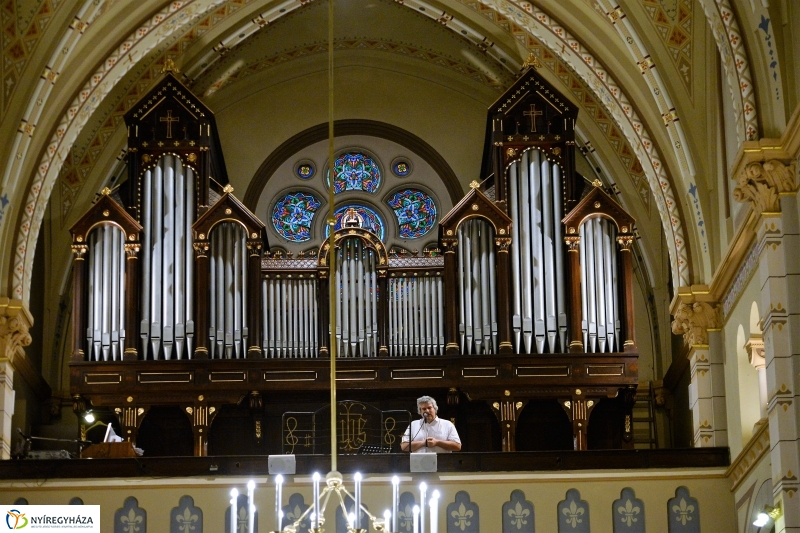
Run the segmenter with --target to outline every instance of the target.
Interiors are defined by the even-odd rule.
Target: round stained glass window
[[[316,171],[315,165],[312,161],[306,160],[302,160],[295,164],[295,174],[300,178],[305,180],[311,178],[315,175]]]
[[[436,206],[431,197],[419,189],[404,189],[393,194],[387,201],[388,205],[393,209],[399,225],[399,237],[407,239],[419,238],[428,233],[434,226],[436,218]]]
[[[335,210],[334,214],[335,218],[335,230],[350,227],[359,227],[370,231],[375,234],[382,240],[384,240],[385,232],[385,226],[384,222],[378,213],[372,209],[365,206],[352,204],[343,206]],[[329,226],[326,226],[326,237],[330,234]]]
[[[310,232],[313,218],[315,213],[322,203],[312,195],[300,192],[288,194],[278,201],[273,209],[272,218],[273,225],[278,234],[285,239],[292,242],[301,242],[310,240],[311,236]]]
[[[392,162],[392,171],[396,176],[401,177],[406,177],[411,173],[412,167],[409,161],[403,158],[399,158]]]
[[[335,159],[333,170],[334,180],[334,191],[336,194],[347,191],[364,191],[370,193],[374,193],[380,185],[381,179],[381,172],[376,162],[370,157],[360,152],[348,152],[341,155]]]

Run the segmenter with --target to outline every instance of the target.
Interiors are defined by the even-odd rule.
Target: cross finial
[[[480,186],[479,182],[478,182],[474,180],[468,185],[473,189],[478,189]]]
[[[602,182],[598,179],[596,177],[596,179],[592,181],[592,185],[595,187],[602,187]]]
[[[107,187],[104,187],[101,192],[101,195],[106,196],[110,195],[111,193],[111,189]]]
[[[229,194],[233,192],[234,190],[233,186],[229,184],[228,184],[223,187],[223,192]]]

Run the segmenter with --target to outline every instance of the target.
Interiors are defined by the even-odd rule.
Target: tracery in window
[[[294,192],[286,195],[276,203],[272,215],[272,222],[275,229],[281,237],[292,242],[303,242],[311,239],[311,225],[315,213],[322,203],[313,195],[300,192]]]
[[[347,191],[364,191],[370,193],[374,193],[379,188],[381,180],[381,173],[378,165],[372,158],[360,152],[346,152],[335,159],[333,168],[334,182],[334,191],[336,194]]]
[[[388,205],[392,208],[397,219],[399,227],[399,237],[406,239],[412,239],[421,237],[428,233],[434,226],[436,218],[436,207],[432,198],[421,190],[408,188],[398,191],[387,200]]]

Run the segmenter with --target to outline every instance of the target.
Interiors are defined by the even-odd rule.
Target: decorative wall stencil
[[[203,511],[199,508],[195,507],[193,497],[185,495],[180,498],[178,506],[173,508],[170,515],[170,533],[203,533]]]
[[[558,523],[558,533],[590,533],[589,507],[588,503],[580,499],[580,492],[576,489],[571,489],[567,491],[565,499],[559,503],[557,507]]]
[[[2,221],[5,215],[7,206],[10,202],[10,201],[7,194],[3,194],[0,198],[0,223],[2,223]]]
[[[399,533],[411,533],[413,530],[413,515],[412,511],[416,502],[414,494],[410,492],[403,492],[400,496],[398,506],[398,525]]]
[[[668,529],[669,533],[700,533],[700,528],[699,505],[697,499],[691,497],[688,488],[684,486],[679,486],[675,492],[675,497],[668,500],[667,509],[669,519],[668,522]]]
[[[147,529],[147,512],[139,507],[137,498],[130,496],[124,502],[123,507],[116,511],[114,517],[114,533],[146,533]]]
[[[239,494],[236,503],[236,529],[233,533],[248,533],[248,518],[247,509],[248,503],[246,494]],[[230,529],[231,518],[230,516],[231,508],[229,505],[225,513],[224,533],[231,533]],[[255,515],[254,526],[253,533],[258,533],[258,510],[256,510]],[[178,530],[182,533],[184,530]]]
[[[18,498],[13,502],[13,505],[29,505],[28,501],[26,498],[22,497]]]
[[[613,528],[613,533],[645,533],[645,523],[644,504],[642,500],[636,498],[634,490],[628,487],[621,490],[620,498],[612,504]]]
[[[299,493],[295,493],[290,496],[288,505],[282,507],[283,520],[282,518],[281,530],[286,526],[291,524],[299,518],[310,507],[304,501],[303,495]],[[298,531],[307,531],[311,528],[310,518],[308,515],[300,524]]]
[[[399,234],[401,238],[410,239],[422,237],[429,232],[434,226],[437,211],[433,199],[427,194],[417,189],[405,189],[395,192],[386,202],[393,210],[399,226]]]
[[[502,507],[502,533],[535,533],[535,517],[533,504],[525,499],[525,493],[520,490],[515,490],[511,492],[510,501],[504,503]]]
[[[286,240],[293,242],[301,242],[310,240],[311,236],[310,232],[314,215],[322,203],[313,195],[300,192],[287,194],[276,203],[272,213],[272,224],[277,233]]]
[[[84,505],[84,504],[83,500],[79,497],[74,497],[69,500],[69,505]]]
[[[336,527],[336,533],[348,533],[348,523],[340,505],[336,507],[335,519]],[[369,516],[363,511],[361,511],[361,515],[360,524],[361,528],[369,533],[371,531],[370,527]],[[353,498],[346,496],[345,499],[345,507],[347,510],[348,515],[355,513],[355,503]],[[366,508],[368,507],[362,503],[362,507]]]
[[[446,533],[479,533],[479,509],[476,503],[471,502],[469,494],[465,491],[459,491],[456,495],[453,503],[448,504],[446,511],[447,528]]]
[[[692,94],[691,78],[692,74],[692,21],[693,17],[692,0],[642,0],[642,6],[651,18],[657,33],[666,47],[688,93]]]

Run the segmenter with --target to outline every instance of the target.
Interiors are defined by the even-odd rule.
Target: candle
[[[425,515],[427,484],[423,482],[419,484],[420,496],[420,533],[425,533]]]
[[[230,516],[230,533],[237,533],[237,520],[236,522],[237,517],[236,506],[237,508],[238,491],[235,487],[230,493],[231,498],[230,503],[231,503]]]
[[[254,481],[250,480],[247,485],[248,491],[248,533],[254,533],[254,518],[255,508],[253,500],[254,500],[254,491],[255,485]]]
[[[387,509],[387,510],[384,511],[384,525],[385,523],[384,531],[389,532],[391,531],[390,526],[391,528],[391,511]]]
[[[394,532],[398,532],[398,516],[399,494],[399,480],[398,476],[393,476],[392,481],[393,488],[392,497],[392,518],[391,527],[390,531]]]
[[[420,508],[418,505],[414,505],[412,512],[413,518],[413,533],[420,533],[419,530],[419,518]]]
[[[355,479],[355,507],[354,511],[355,515],[355,521],[354,526],[357,531],[361,528],[361,483],[362,477],[360,473],[356,473],[354,477]]]
[[[431,526],[430,529],[430,533],[438,533],[438,503],[440,495],[439,490],[434,490],[432,494],[432,498],[430,500],[430,518],[429,518]]]
[[[319,490],[320,474],[315,472],[313,475],[313,501],[314,513],[312,516],[312,528],[319,528],[320,504],[320,492]]]
[[[281,529],[281,524],[282,512],[281,508],[282,500],[282,489],[283,477],[279,474],[276,478],[276,527],[275,531],[280,533]]]

